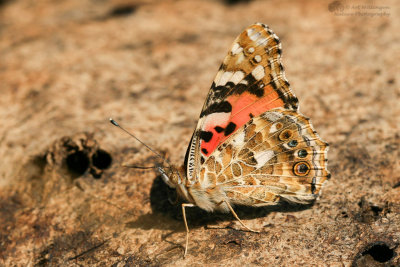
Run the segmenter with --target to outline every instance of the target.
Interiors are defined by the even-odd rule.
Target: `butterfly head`
[[[169,167],[159,166],[157,168],[160,173],[163,180],[169,187],[174,188],[180,183],[181,183],[181,178],[176,173],[174,170],[175,169],[173,166]]]
[[[171,166],[158,166],[157,168],[160,173],[163,180],[168,186],[172,188],[176,188],[180,185],[184,185],[186,180],[185,178],[185,174],[182,168],[179,168],[175,166],[169,165]]]
[[[167,167],[163,166],[159,166],[158,169],[164,182],[170,187],[176,189],[177,192],[179,196],[190,202],[193,202],[192,198],[189,194],[186,186],[187,180],[185,172],[183,167],[179,168],[175,166],[169,166]]]

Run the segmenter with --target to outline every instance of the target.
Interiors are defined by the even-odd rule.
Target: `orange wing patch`
[[[201,150],[204,155],[208,156],[218,145],[222,143],[234,132],[252,118],[261,114],[268,110],[279,107],[283,107],[283,102],[275,91],[271,91],[269,95],[263,98],[259,98],[247,92],[240,95],[232,95],[227,98],[227,102],[232,103],[232,111],[226,123],[218,123],[214,120],[206,120],[204,127],[204,131],[201,132],[203,139],[201,143]],[[207,135],[212,138],[206,138]]]
[[[260,24],[251,26],[241,33],[232,46],[231,50],[225,58],[215,78],[204,106],[198,126],[200,141],[200,148],[203,155],[207,157],[223,142],[233,133],[252,118],[274,108],[281,107],[296,110],[298,101],[290,89],[289,84],[285,77],[283,68],[280,61],[281,55],[281,45],[279,39],[267,26]]]

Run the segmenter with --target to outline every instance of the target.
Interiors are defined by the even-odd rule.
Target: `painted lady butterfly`
[[[298,100],[292,92],[286,79],[281,61],[281,44],[278,38],[268,26],[258,23],[249,27],[237,37],[222,64],[210,89],[188,148],[183,166],[178,168],[173,166],[159,168],[164,181],[189,203],[181,204],[187,232],[185,254],[188,246],[188,229],[185,213],[185,207],[197,206],[207,211],[217,210],[232,213],[239,222],[246,228],[253,231],[244,225],[233,210],[232,205],[264,206],[276,204],[281,200],[305,204],[314,201],[320,193],[322,185],[330,176],[327,167],[327,158],[328,144],[321,140],[308,119],[298,112]]]
[[[281,44],[278,38],[268,26],[258,23],[248,27],[238,36],[224,60],[213,82],[200,115],[199,120],[188,147],[183,167],[169,166],[159,167],[163,180],[179,194],[187,203],[181,204],[187,234],[186,239],[185,256],[188,248],[188,228],[184,208],[197,206],[207,211],[215,211],[231,212],[247,230],[254,231],[244,225],[233,210],[233,205],[244,205],[257,207],[277,204],[280,200],[304,204],[310,203],[317,198],[325,181],[331,177],[327,169],[327,158],[328,144],[321,140],[312,126],[308,118],[298,112],[298,100],[292,92],[286,79],[281,61]]]

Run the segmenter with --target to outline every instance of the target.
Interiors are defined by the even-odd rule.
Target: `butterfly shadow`
[[[128,222],[126,225],[130,228],[153,229],[172,230],[172,233],[177,232],[185,231],[181,206],[181,202],[177,201],[176,191],[168,187],[162,180],[161,176],[157,176],[154,180],[151,188],[150,197],[150,201],[152,213],[139,216],[135,221]],[[289,204],[284,201],[273,206],[258,207],[238,206],[233,207],[239,218],[247,220],[264,217],[273,212],[296,212],[305,210],[310,208],[315,204],[301,205],[297,205]],[[186,208],[186,216],[190,229],[204,227],[208,225],[214,225],[220,222],[237,220],[229,213],[214,212],[210,213],[205,211],[197,207]]]

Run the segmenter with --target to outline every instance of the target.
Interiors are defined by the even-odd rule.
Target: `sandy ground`
[[[56,1],[0,0],[0,176],[0,266],[300,266],[400,266],[400,107],[399,70],[400,14],[398,1],[190,1]],[[258,234],[244,231],[231,215],[209,214],[198,209],[187,210],[191,230],[188,256],[183,260],[185,232],[179,207],[167,201],[173,197],[156,172],[122,167],[123,163],[144,166],[154,165],[156,158],[137,142],[108,123],[110,115],[176,164],[182,164],[184,154],[211,82],[232,41],[246,27],[255,22],[262,22],[269,25],[281,39],[283,46],[283,60],[287,77],[300,101],[300,111],[311,118],[321,137],[330,143],[329,168],[332,174],[320,200],[311,207],[238,208],[237,213],[248,226],[260,230]]]

